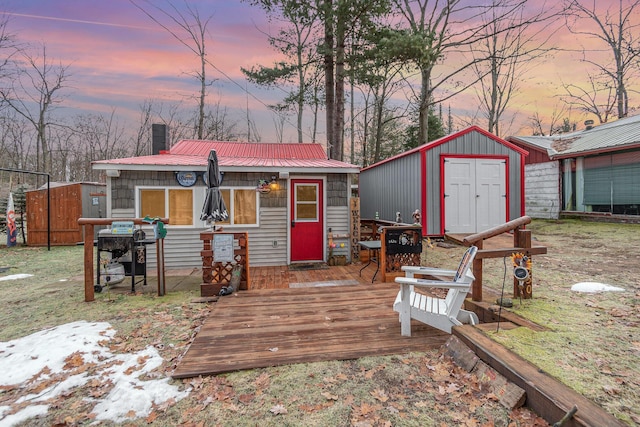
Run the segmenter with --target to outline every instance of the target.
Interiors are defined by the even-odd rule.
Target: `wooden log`
[[[501,404],[509,410],[513,410],[523,406],[526,400],[526,393],[523,389],[511,382],[507,381],[507,379],[485,363],[480,360],[477,364],[473,372],[481,383],[488,385],[493,394],[497,396]]]
[[[449,355],[457,364],[468,372],[472,372],[479,361],[479,359],[475,353],[456,336],[451,336],[447,341],[444,346],[447,355]]]
[[[547,248],[542,246],[530,247],[532,248],[519,247],[503,248],[493,249],[479,250],[476,255],[476,259],[482,259],[501,258],[509,256],[516,252],[520,252],[528,256],[533,255],[547,254]]]
[[[621,427],[626,425],[596,404],[548,375],[521,357],[501,346],[475,327],[468,325],[453,328],[452,333],[458,337],[476,353],[482,360],[509,380],[525,390],[527,395],[526,406],[531,409],[551,424],[560,419],[575,405],[581,409],[574,417],[567,421],[566,427],[606,426],[611,427]]]
[[[473,245],[477,242],[486,239],[490,238],[515,229],[523,225],[527,224],[531,222],[531,218],[527,216],[524,216],[508,222],[492,228],[486,230],[479,233],[473,234],[468,236],[463,239],[463,243],[467,246]]]

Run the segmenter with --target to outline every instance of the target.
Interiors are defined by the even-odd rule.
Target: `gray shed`
[[[412,214],[417,208],[421,213],[421,223],[424,236],[442,236],[446,233],[476,233],[517,218],[524,214],[524,161],[527,151],[476,126],[466,129],[420,146],[362,169],[359,176],[359,189],[362,218],[373,218],[377,215],[382,220],[395,221],[399,211],[403,222],[412,223]]]

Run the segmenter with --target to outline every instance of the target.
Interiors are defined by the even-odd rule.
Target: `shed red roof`
[[[424,144],[394,156],[380,161],[374,164],[362,169],[363,171],[377,167],[383,164],[408,155],[418,152],[422,152],[433,149],[433,148],[466,134],[472,132],[477,132],[501,144],[506,146],[515,151],[517,151],[523,155],[527,155],[529,153],[522,148],[497,136],[492,134],[476,125],[474,125],[457,132],[426,143]]]
[[[93,163],[95,169],[147,169],[151,166],[162,169],[172,169],[190,167],[201,168],[205,169],[207,165],[207,158],[211,150],[215,149],[218,155],[220,168],[224,170],[246,170],[250,169],[269,170],[288,170],[292,171],[305,169],[326,170],[338,169],[348,173],[358,172],[359,166],[327,158],[324,147],[320,144],[302,143],[288,143],[284,144],[272,143],[252,143],[196,140],[181,140],[167,152],[155,155],[97,161]]]

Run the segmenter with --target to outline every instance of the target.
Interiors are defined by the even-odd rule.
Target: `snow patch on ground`
[[[572,291],[580,292],[593,293],[599,292],[618,291],[624,291],[625,289],[618,287],[596,282],[581,282],[573,285],[571,288]]]
[[[142,351],[131,354],[113,354],[106,345],[115,333],[109,323],[78,321],[38,332],[26,337],[6,342],[0,342],[0,386],[23,388],[30,388],[57,375],[61,380],[37,393],[23,396],[5,406],[0,406],[0,425],[10,427],[34,417],[46,415],[50,401],[95,379],[105,384],[112,383],[113,387],[103,398],[90,400],[96,403],[93,410],[97,420],[108,420],[120,422],[130,418],[133,413],[137,417],[148,417],[153,405],[159,405],[170,400],[178,401],[187,396],[189,391],[182,391],[169,383],[169,378],[141,380],[141,376],[148,375],[164,362],[155,348],[150,346]],[[81,364],[95,363],[97,367],[92,376],[87,373],[63,376],[68,369],[64,366],[71,360]],[[12,404],[19,405],[30,402],[29,406],[13,413]]]
[[[14,280],[26,278],[34,276],[31,274],[13,274],[15,275],[11,275],[0,277],[0,281]]]

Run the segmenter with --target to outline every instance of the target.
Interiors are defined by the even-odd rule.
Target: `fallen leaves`
[[[287,409],[282,405],[280,404],[271,407],[270,412],[275,415],[283,415],[288,413]]]

